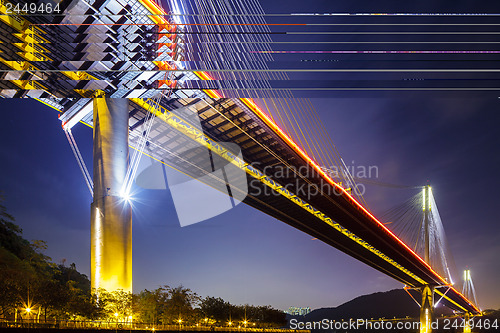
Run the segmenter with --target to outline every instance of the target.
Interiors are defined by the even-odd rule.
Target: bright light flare
[[[125,201],[129,203],[133,200],[133,197],[129,194],[131,193],[125,192],[121,192],[120,195],[121,198]]]

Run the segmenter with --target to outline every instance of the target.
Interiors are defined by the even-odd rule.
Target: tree
[[[0,196],[0,243],[1,247],[8,251],[17,257],[22,260],[26,258],[31,251],[32,250],[28,241],[22,238],[22,229],[14,223],[15,220],[13,216],[7,213],[6,207],[1,204],[3,200],[3,196]]]
[[[0,315],[12,314],[16,309],[22,305],[22,299],[27,300],[29,281],[34,278],[36,272],[33,266],[27,259],[36,257],[36,253],[29,242],[21,237],[22,229],[14,223],[14,217],[9,214],[6,209],[1,203],[4,197],[0,196],[0,281],[2,281],[2,288],[0,288]]]
[[[86,276],[78,272],[73,263],[69,268],[62,265],[57,266],[42,252],[48,247],[44,241],[37,240],[30,242],[22,237],[22,229],[14,223],[14,218],[7,212],[5,207],[0,204],[0,279],[1,283],[0,292],[0,315],[13,317],[14,313],[21,308],[29,308],[36,311],[38,320],[42,310],[45,320],[48,315],[58,318],[65,318],[81,316],[91,317],[95,311],[95,302],[90,292],[90,282]]]
[[[136,320],[145,323],[149,323],[157,325],[165,310],[167,300],[168,296],[166,289],[160,287],[155,290],[151,291],[146,289],[142,291],[138,294],[134,295],[133,300],[133,312],[135,316]]]
[[[21,260],[16,256],[2,247],[0,247],[0,280],[2,284],[0,291],[0,315],[3,316],[14,313],[15,309],[22,305],[20,295],[26,295],[27,290],[26,287],[28,282],[29,276],[33,275],[34,273],[33,269],[25,262]]]
[[[172,323],[170,324],[178,323],[180,319],[185,323],[193,319],[194,315],[194,308],[200,303],[200,297],[188,288],[185,288],[181,285],[175,288],[172,288],[168,286],[163,286],[168,296],[165,303],[165,309],[162,315],[163,324]]]
[[[120,290],[109,292],[103,289],[100,289],[95,292],[98,300],[97,305],[100,310],[98,317],[101,319],[111,321],[119,320],[120,321],[126,321],[128,317],[132,315],[132,293]]]
[[[223,323],[228,321],[230,317],[231,313],[231,304],[225,301],[221,298],[209,297],[207,296],[202,300],[200,305],[202,313],[204,314],[206,318],[212,319],[219,323]]]
[[[115,321],[128,321],[131,315],[135,322],[154,324],[194,324],[205,318],[210,319],[207,323],[226,324],[231,317],[233,322],[248,320],[261,326],[283,326],[285,319],[284,313],[269,306],[254,307],[249,305],[239,306],[232,305],[220,298],[207,297],[202,300],[195,292],[181,285],[174,288],[165,285],[152,291],[146,290],[134,295],[123,291],[108,292],[101,289],[91,291],[90,282],[87,276],[78,272],[74,263],[67,267],[63,264],[56,265],[43,252],[47,247],[45,242],[36,240],[31,243],[22,237],[22,229],[14,223],[14,219],[1,204],[2,200],[0,195],[0,316],[13,319],[15,313],[21,314],[18,309],[30,307],[38,319],[42,314],[44,319],[85,319]]]

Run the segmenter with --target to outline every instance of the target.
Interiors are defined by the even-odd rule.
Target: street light
[[[28,306],[28,307],[25,308],[25,313],[26,311],[28,322],[30,319],[30,313],[32,309]]]

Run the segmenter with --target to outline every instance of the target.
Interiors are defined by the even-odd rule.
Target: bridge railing
[[[199,331],[236,332],[266,332],[287,333],[296,332],[296,330],[279,328],[266,328],[251,326],[253,327],[239,327],[199,325],[169,325],[133,322],[107,321],[90,321],[68,320],[39,320],[33,319],[27,320],[25,319],[21,321],[12,321],[0,320],[0,328],[21,328],[32,329],[36,328],[45,329],[89,329],[132,330],[170,331]]]

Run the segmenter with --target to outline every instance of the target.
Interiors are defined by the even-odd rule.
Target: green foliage
[[[124,321],[133,314],[132,309],[132,303],[133,297],[132,293],[121,290],[110,292],[103,289],[100,289],[94,292],[96,296],[96,304],[98,308],[95,314],[98,319],[110,321],[115,321],[117,320]]]
[[[0,280],[2,284],[0,291],[0,315],[4,315],[13,311],[14,308],[21,305],[20,295],[26,295],[28,282],[30,278],[34,275],[34,271],[26,262],[21,260],[16,256],[4,248],[0,246]]]
[[[205,317],[214,320],[218,323],[223,323],[229,320],[230,315],[232,311],[232,307],[230,303],[225,301],[221,298],[210,297],[206,296],[201,302],[201,310]]]
[[[180,319],[183,323],[190,322],[194,322],[199,316],[196,308],[200,301],[200,297],[189,289],[179,286],[174,288],[167,286],[163,286],[155,290],[151,291],[146,289],[133,297],[134,309],[135,318],[140,321],[148,323],[163,324],[178,324]]]
[[[230,319],[235,327],[246,321],[251,327],[282,326],[286,322],[284,313],[269,306],[235,306],[220,298],[208,297],[202,298],[190,289],[182,286],[172,287],[166,285],[151,291],[146,289],[137,294],[132,294],[121,290],[112,292],[101,289],[91,291],[90,282],[87,276],[77,271],[75,264],[68,266],[54,264],[43,252],[47,247],[45,242],[37,240],[30,242],[22,237],[22,229],[14,223],[14,218],[7,212],[5,207],[0,204],[0,317],[13,320],[17,311],[18,321],[28,316],[24,308],[31,307],[31,318],[36,317],[42,322],[51,319],[94,320],[113,322],[129,322],[132,317],[134,322],[152,325],[200,325],[210,326],[217,325],[226,326]]]
[[[91,317],[93,308],[90,298],[90,282],[86,276],[78,272],[74,264],[69,267],[55,265],[43,252],[48,247],[44,241],[37,240],[30,242],[22,237],[22,229],[14,223],[14,219],[6,210],[4,206],[0,204],[0,315],[9,318],[15,317],[15,311],[22,318],[25,312],[20,310],[28,307],[37,313],[37,318],[42,312],[44,320],[48,317],[60,318]]]
[[[24,259],[29,256],[32,250],[28,241],[22,238],[22,229],[18,226],[14,224],[14,219],[11,215],[7,213],[6,208],[0,204],[0,246],[20,259]],[[3,197],[0,196],[0,202],[3,201]]]
[[[193,310],[198,304],[200,300],[200,297],[189,289],[185,288],[182,285],[175,288],[164,286],[164,289],[166,293],[165,310],[162,315],[162,319],[164,323],[169,323],[173,324],[177,323],[180,318],[184,322],[193,320]]]
[[[137,320],[141,322],[150,323],[158,323],[163,314],[165,310],[165,304],[168,297],[166,293],[164,288],[159,288],[153,291],[150,291],[146,289],[137,294],[133,296],[133,311]]]

